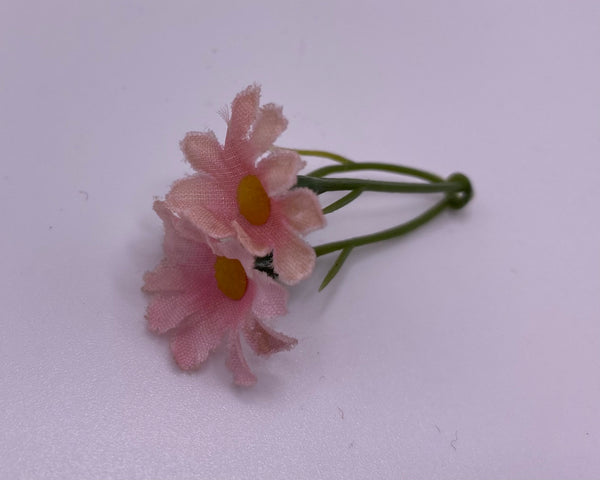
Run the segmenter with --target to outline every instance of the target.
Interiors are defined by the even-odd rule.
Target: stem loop
[[[462,208],[469,202],[473,195],[472,185],[468,177],[461,173],[453,173],[445,180],[439,176],[430,172],[406,166],[372,162],[355,162],[343,156],[320,150],[294,150],[301,155],[324,157],[339,163],[319,168],[304,176],[299,174],[296,187],[306,187],[319,194],[329,191],[350,191],[346,195],[323,209],[323,213],[329,213],[345,206],[357,198],[365,191],[400,193],[444,193],[444,198],[432,207],[408,222],[372,234],[357,236],[343,240],[326,243],[314,247],[317,257],[337,251],[341,252],[321,284],[320,291],[332,280],[352,251],[356,247],[390,239],[404,235],[424,225],[439,215],[447,208],[457,210]],[[397,182],[350,178],[324,178],[331,174],[365,170],[380,171],[414,177],[426,182]]]
[[[473,195],[472,185],[467,176],[461,173],[454,173],[448,177],[448,182],[458,183],[462,185],[461,190],[446,193],[446,197],[449,207],[457,210],[462,208],[469,202]]]

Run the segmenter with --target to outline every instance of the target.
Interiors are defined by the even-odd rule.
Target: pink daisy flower
[[[213,132],[189,132],[180,144],[187,160],[198,173],[175,182],[165,201],[171,210],[187,218],[196,226],[212,238],[219,239],[234,237],[253,255],[260,257],[272,252],[274,269],[283,283],[294,284],[309,276],[314,267],[316,257],[313,248],[300,236],[324,226],[325,220],[316,195],[307,188],[290,189],[296,184],[297,174],[305,165],[296,152],[272,147],[274,141],[287,128],[287,121],[283,116],[281,107],[269,103],[259,108],[260,87],[250,86],[236,96],[231,107],[225,143],[222,147]]]
[[[197,368],[220,343],[225,336],[228,350],[227,365],[233,373],[235,384],[248,386],[256,383],[256,378],[249,368],[242,352],[241,341],[242,336],[257,355],[265,355],[292,348],[298,341],[270,329],[263,321],[286,313],[287,293],[285,288],[271,279],[268,275],[253,268],[254,258],[235,240],[222,242],[210,241],[188,221],[172,214],[163,202],[157,201],[153,207],[163,221],[165,230],[164,246],[164,258],[154,270],[145,274],[143,290],[153,295],[146,316],[150,330],[160,334],[167,332],[172,332],[170,346],[176,363],[184,370]]]

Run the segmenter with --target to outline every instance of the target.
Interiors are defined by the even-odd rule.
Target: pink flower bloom
[[[150,330],[159,333],[171,332],[171,349],[176,362],[184,370],[197,368],[220,343],[223,337],[227,338],[228,357],[227,364],[233,373],[235,383],[241,385],[253,385],[257,379],[249,368],[242,352],[241,335],[256,354],[265,355],[292,348],[296,344],[296,340],[274,331],[261,322],[286,313],[287,290],[264,273],[253,269],[254,258],[235,240],[222,242],[214,241],[206,242],[206,237],[185,219],[178,217],[168,210],[164,202],[156,201],[153,207],[163,221],[165,230],[164,247],[164,258],[154,270],[145,274],[143,290],[152,294],[146,316]]]
[[[187,160],[198,173],[175,182],[166,199],[167,206],[179,215],[184,216],[209,236],[216,239],[236,237],[249,252],[260,257],[272,251],[274,268],[283,283],[294,284],[310,275],[316,262],[313,248],[300,236],[324,226],[324,217],[316,195],[306,187],[290,190],[297,182],[297,174],[304,164],[297,153],[289,150],[273,148],[272,144],[288,125],[280,107],[270,103],[259,108],[260,87],[250,86],[236,96],[232,104],[225,142],[222,147],[213,132],[189,132],[180,144]]]

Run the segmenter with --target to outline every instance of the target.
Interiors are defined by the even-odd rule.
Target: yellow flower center
[[[248,280],[244,269],[240,261],[236,259],[230,259],[222,256],[218,256],[215,263],[215,277],[217,281],[218,288],[229,298],[233,300],[240,300],[246,292]]]
[[[246,175],[240,182],[237,189],[237,200],[239,211],[252,225],[262,225],[266,223],[270,214],[270,200],[259,179],[253,175]]]

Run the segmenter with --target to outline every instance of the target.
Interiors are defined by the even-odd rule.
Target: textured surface
[[[598,222],[600,171],[600,8],[597,1],[552,0],[381,2],[242,2],[58,2],[0,2],[0,213],[4,225],[0,243],[2,326],[0,349],[0,479],[315,478],[449,479],[456,478],[596,478],[600,477],[600,229]],[[297,347],[266,360],[248,356],[259,383],[249,391],[232,387],[223,349],[199,373],[182,373],[172,362],[166,340],[147,332],[143,315],[147,300],[140,291],[142,274],[161,259],[162,226],[152,210],[153,196],[165,194],[172,180],[188,172],[178,145],[186,131],[212,128],[221,140],[226,126],[215,114],[253,80],[263,84],[263,101],[282,105],[290,126],[277,142],[284,146],[331,149],[361,159],[414,164],[442,174],[463,171],[472,177],[477,193],[471,205],[400,241],[354,252],[332,284],[320,295],[315,291],[334,258],[319,258],[314,277],[292,289],[288,314],[276,327],[299,340]],[[308,237],[314,243],[368,231],[407,218],[432,200],[372,194],[328,217],[329,227]]]

